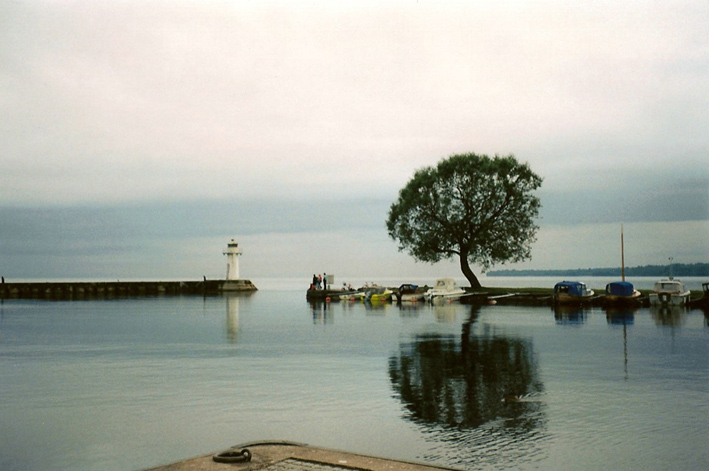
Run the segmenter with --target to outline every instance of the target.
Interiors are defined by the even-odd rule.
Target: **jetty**
[[[0,284],[0,299],[36,299],[59,300],[72,300],[106,298],[194,295],[217,295],[227,292],[240,292],[257,291],[256,287],[249,279],[223,280],[208,280],[204,279],[200,281],[123,281],[101,282],[5,282]]]
[[[263,441],[238,445],[219,453],[207,455],[149,469],[144,471],[209,471],[232,470],[255,471],[259,470],[270,471],[419,471],[451,470],[453,469],[404,461],[394,460],[310,446],[305,444],[283,441]]]
[[[239,274],[239,258],[242,253],[236,241],[232,238],[223,252],[227,257],[226,279],[209,280],[205,277],[200,281],[111,281],[107,282],[97,281],[21,282],[7,282],[3,276],[0,285],[0,299],[29,299],[72,300],[106,298],[194,295],[217,295],[230,292],[249,292],[257,290],[256,286],[248,279],[240,279]]]

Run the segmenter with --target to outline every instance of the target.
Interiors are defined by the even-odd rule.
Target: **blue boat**
[[[623,231],[623,227],[621,223],[621,281],[612,282],[606,285],[604,300],[606,304],[630,304],[638,302],[642,294],[637,290],[635,290],[633,284],[625,281],[624,243]]]
[[[585,283],[577,281],[564,281],[557,283],[554,287],[554,292],[553,297],[555,303],[561,304],[578,303],[586,301],[590,299],[595,295],[594,291],[588,288]]]
[[[635,302],[639,300],[641,293],[635,289],[632,283],[624,281],[615,281],[607,284],[605,290],[604,301],[611,303],[618,303]]]

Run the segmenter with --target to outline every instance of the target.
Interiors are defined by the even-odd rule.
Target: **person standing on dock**
[[[324,273],[323,280],[323,289],[326,290],[327,290],[327,275],[328,274]]]
[[[322,283],[322,275],[319,274],[318,276],[317,283],[317,289],[321,289]]]

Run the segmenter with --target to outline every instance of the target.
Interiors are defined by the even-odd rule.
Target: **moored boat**
[[[449,301],[454,301],[459,299],[466,294],[466,291],[457,286],[453,278],[442,278],[437,280],[433,288],[429,289],[424,295],[425,299],[432,302]]]
[[[669,306],[682,306],[687,304],[690,298],[690,292],[680,280],[670,278],[657,281],[654,286],[653,291],[649,296],[650,304],[652,305]]]
[[[577,281],[563,281],[556,284],[554,287],[553,299],[555,303],[560,304],[582,303],[582,302],[590,300],[595,294],[595,292],[587,287],[585,283]]]
[[[694,307],[706,310],[705,311],[705,315],[709,314],[709,298],[709,282],[707,283],[702,283],[703,297],[690,301],[690,307]]]
[[[369,301],[374,303],[379,302],[385,302],[391,300],[392,294],[393,296],[393,291],[385,287],[373,287],[365,289],[364,300]]]
[[[363,299],[365,295],[365,291],[344,291],[338,296],[340,300],[345,301],[352,301],[359,300]]]
[[[395,290],[395,295],[397,299],[397,302],[418,302],[424,300],[424,293],[420,291],[418,285],[410,284],[402,284],[396,292]]]
[[[635,289],[632,283],[624,281],[619,281],[617,282],[612,282],[607,284],[605,290],[604,301],[609,304],[628,303],[634,303],[640,301],[641,293]]]
[[[621,277],[622,281],[608,283],[605,288],[604,303],[608,305],[623,304],[630,304],[637,303],[641,297],[641,293],[630,283],[625,281],[624,241],[622,223],[621,225]]]

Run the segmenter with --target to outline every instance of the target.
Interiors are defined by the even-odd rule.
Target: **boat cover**
[[[581,282],[571,281],[563,281],[556,284],[554,288],[554,293],[557,294],[561,293],[565,293],[572,296],[583,296],[587,294],[587,290],[585,284]]]
[[[621,281],[619,282],[613,282],[609,283],[606,287],[606,294],[610,295],[621,296],[632,296],[634,291],[634,287],[632,283]]]

